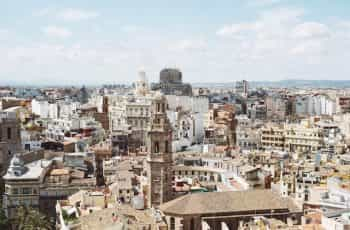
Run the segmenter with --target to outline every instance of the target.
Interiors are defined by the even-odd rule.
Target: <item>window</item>
[[[12,134],[11,130],[12,131],[10,127],[8,127],[7,130],[7,139],[11,139]]]
[[[18,193],[18,188],[13,188],[12,190],[12,194],[17,195]]]
[[[23,188],[22,191],[23,194],[31,194],[32,190],[31,188]]]
[[[168,153],[169,152],[168,147],[169,149],[168,142],[169,141],[165,141],[165,153]]]
[[[157,153],[159,152],[159,142],[155,142],[154,145],[154,152]]]
[[[190,225],[190,229],[195,229],[195,227],[194,218],[191,218]]]
[[[175,230],[175,219],[176,218],[172,217],[170,219],[170,230]]]

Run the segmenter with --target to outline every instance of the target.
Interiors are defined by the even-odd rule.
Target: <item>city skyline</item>
[[[158,82],[159,72],[165,67],[175,67],[182,70],[184,82],[231,82],[243,79],[254,81],[267,80],[276,81],[286,79],[325,80],[333,79],[347,80],[350,70],[345,63],[350,56],[346,51],[350,48],[350,19],[346,12],[350,4],[346,1],[327,1],[250,0],[248,1],[221,1],[220,4],[209,1],[179,1],[175,3],[159,1],[139,2],[133,1],[95,2],[75,1],[50,1],[5,1],[1,3],[0,30],[0,84],[17,84],[88,85],[110,83],[131,83],[137,79],[139,70],[145,70],[150,82]]]

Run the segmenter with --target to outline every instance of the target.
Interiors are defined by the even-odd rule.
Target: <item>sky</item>
[[[184,82],[231,82],[244,79],[257,81],[264,80],[271,81],[287,79],[350,80],[350,0],[344,0],[176,0],[102,0],[61,0],[57,1],[41,0],[0,0],[0,84],[76,84],[81,85],[115,83],[130,83],[138,79],[138,71],[145,71],[149,80],[153,82],[158,81],[161,68],[177,68],[182,71]]]

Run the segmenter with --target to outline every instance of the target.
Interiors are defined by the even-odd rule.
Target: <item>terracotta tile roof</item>
[[[191,194],[183,196],[159,206],[160,210],[167,214],[180,215],[207,214],[228,213],[244,211],[248,211],[278,209],[287,209],[294,212],[299,212],[300,210],[293,204],[291,200],[287,198],[283,198],[269,190],[250,190],[246,191],[215,192]]]

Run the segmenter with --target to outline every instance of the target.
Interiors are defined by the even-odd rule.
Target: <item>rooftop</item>
[[[276,210],[287,209],[291,211],[299,212],[300,210],[294,205],[290,199],[281,197],[274,193],[268,190],[249,190],[247,191],[214,192],[191,194],[183,196],[169,202],[160,205],[160,210],[167,214],[179,215],[210,214],[228,213],[245,211],[268,210]]]
[[[18,180],[35,179],[39,179],[42,174],[47,167],[49,167],[52,161],[50,160],[40,159],[42,160],[35,161],[24,165],[25,170],[23,170],[23,173],[15,174],[14,174],[10,172],[10,167],[9,169],[3,178],[6,180]]]
[[[68,175],[69,174],[69,170],[67,169],[53,169],[50,173],[51,177],[52,176]]]

